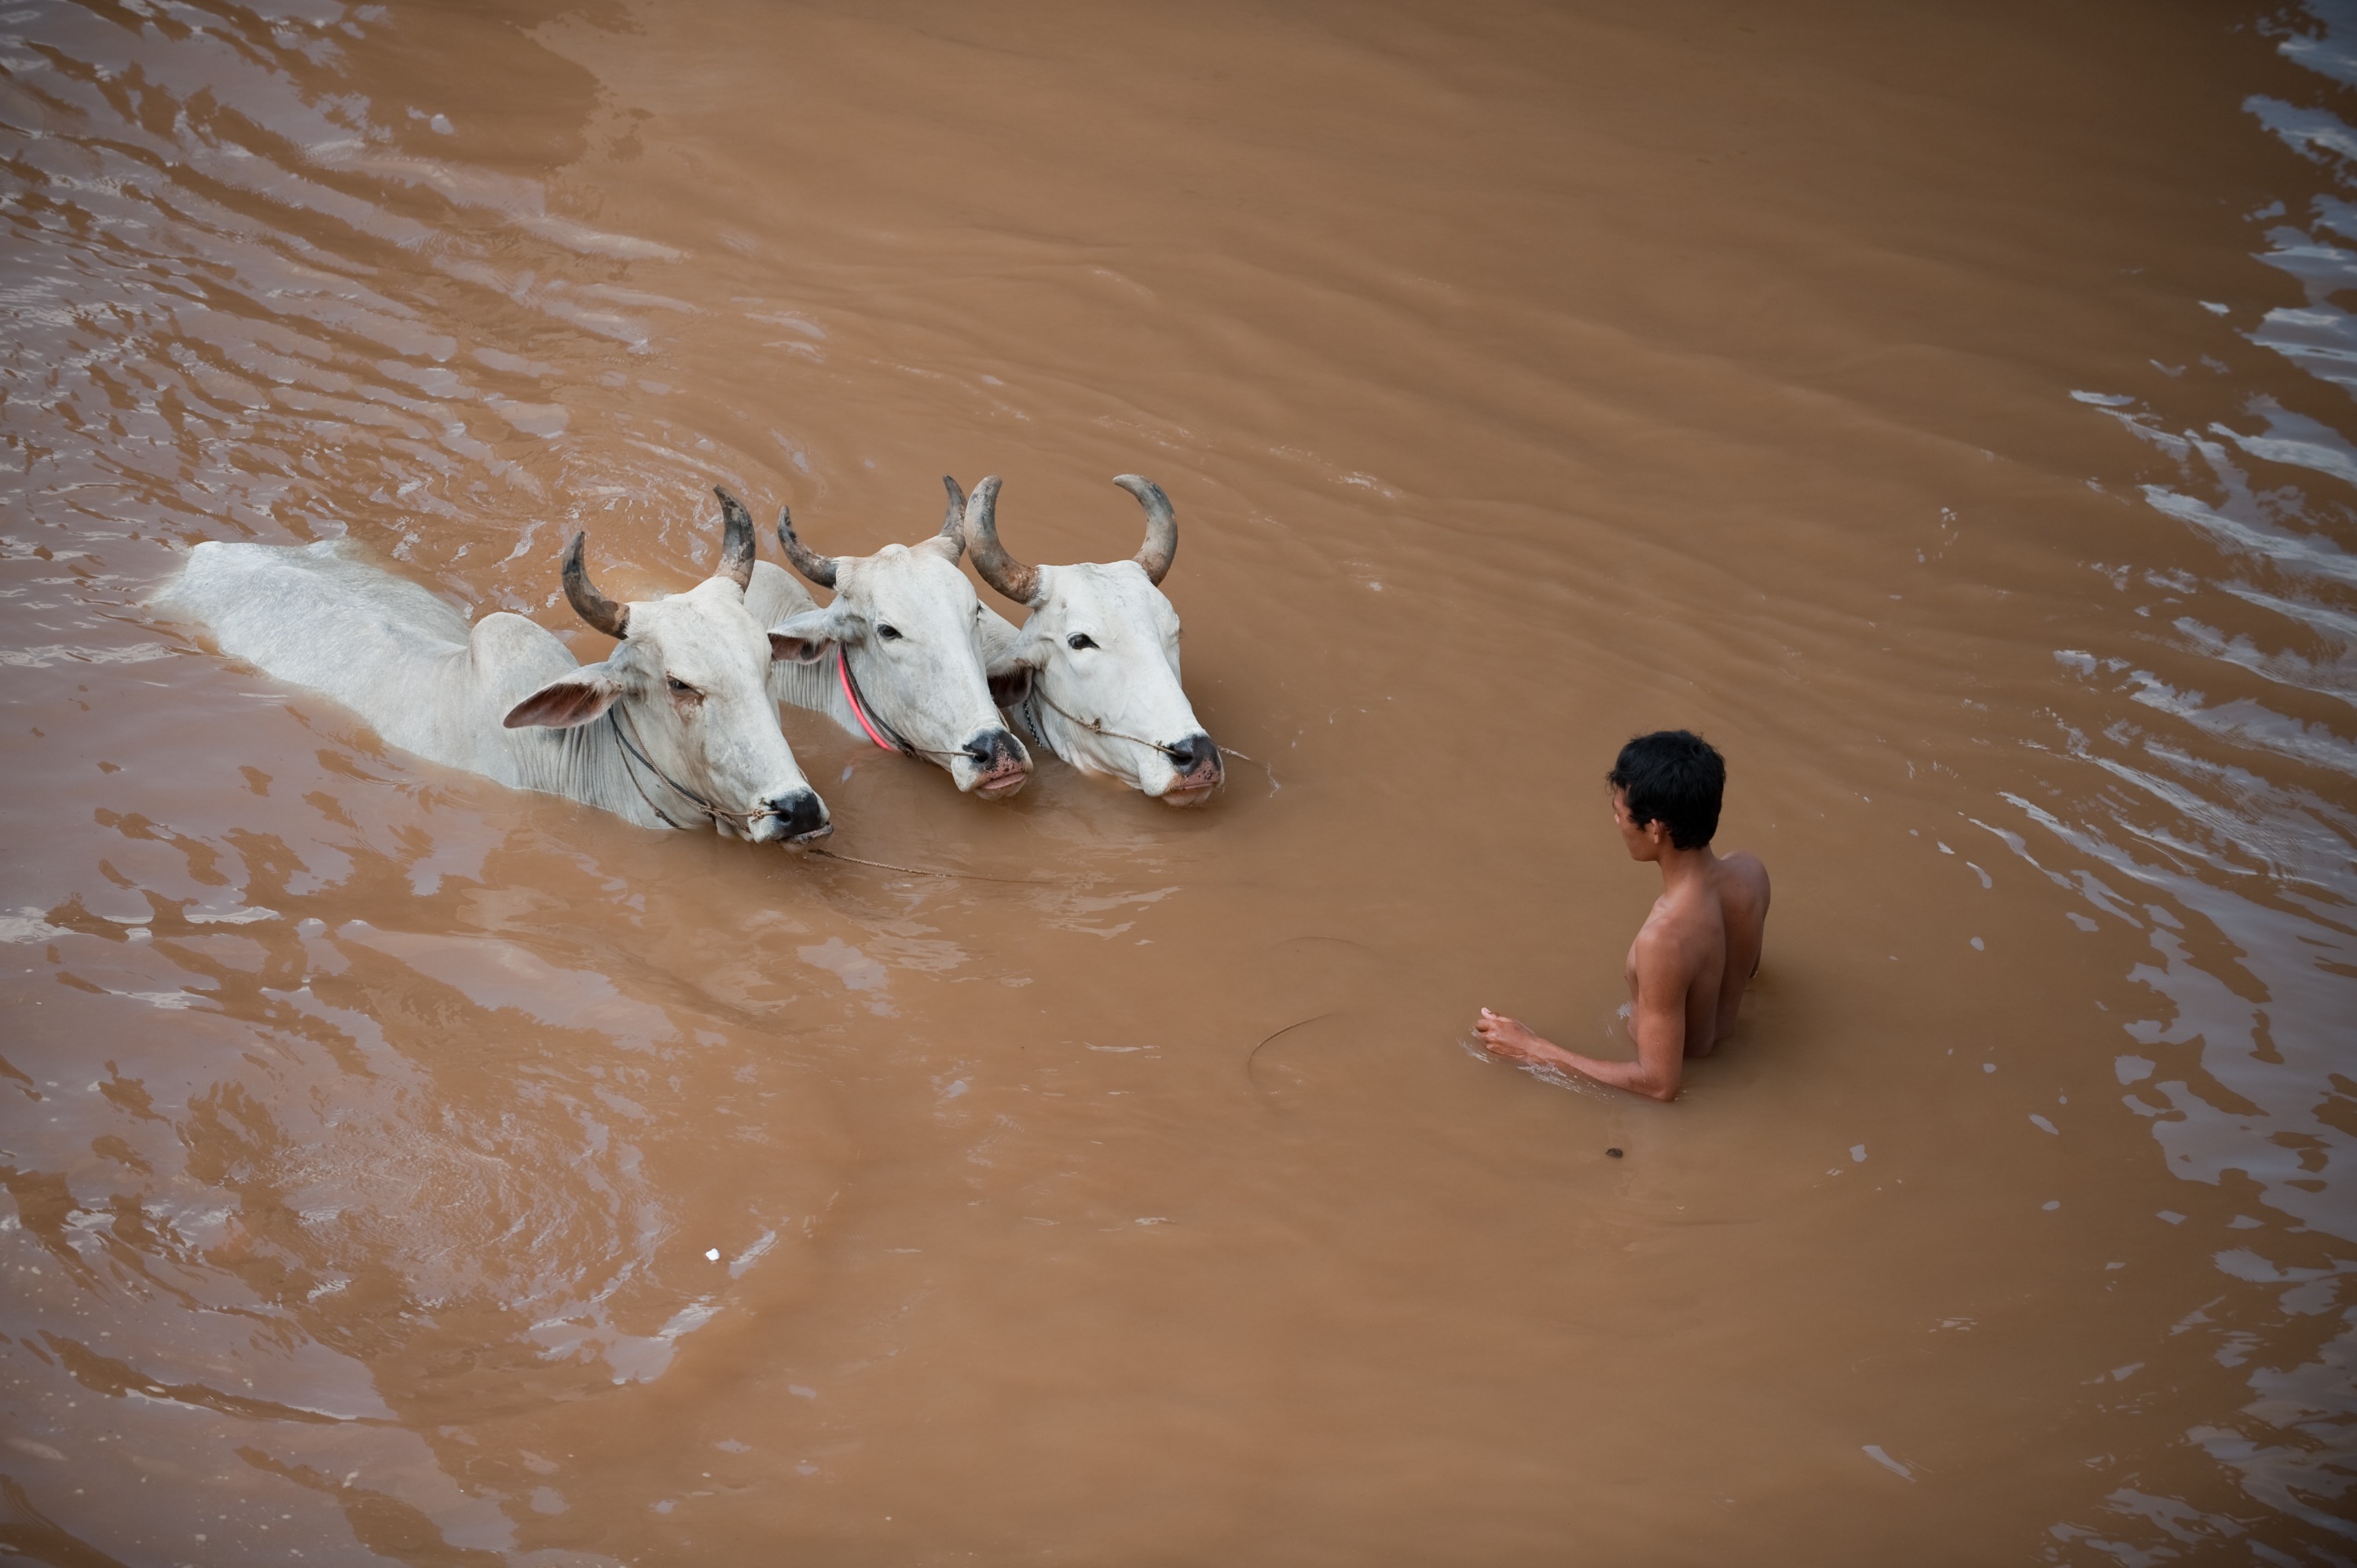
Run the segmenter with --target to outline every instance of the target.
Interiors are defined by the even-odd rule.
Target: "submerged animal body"
[[[497,611],[472,625],[424,587],[371,565],[341,542],[287,547],[212,541],[199,544],[157,604],[206,625],[223,653],[344,703],[398,748],[521,789],[556,794],[608,811],[642,827],[704,827],[753,842],[807,841],[831,831],[827,811],[794,761],[766,686],[771,661],[781,653],[744,604],[754,564],[751,527],[730,522],[718,574],[682,595],[624,604],[607,599],[590,582],[582,560],[585,536],[576,536],[564,559],[564,584],[576,613],[619,642],[606,660],[582,666],[554,634],[520,615]]]
[[[1194,805],[1208,800],[1224,779],[1220,751],[1198,721],[1183,690],[1180,671],[1180,620],[1159,585],[1176,556],[1178,525],[1167,498],[1153,482],[1131,474],[1114,481],[1135,497],[1146,512],[1146,542],[1133,559],[1114,563],[1029,566],[1009,555],[996,535],[995,511],[999,478],[984,478],[964,509],[963,527],[976,569],[997,592],[1031,608],[1024,627],[995,640],[987,669],[996,696],[1049,747],[1075,768],[1114,777],[1170,805]]]
[[[1033,770],[1030,755],[1003,722],[985,672],[985,647],[1014,635],[1014,628],[983,606],[957,563],[961,555],[963,498],[953,479],[945,479],[950,506],[940,532],[913,545],[891,544],[865,557],[827,557],[801,543],[786,509],[780,509],[777,533],[786,556],[805,579],[835,594],[823,608],[785,574],[763,563],[756,571],[747,602],[785,651],[770,675],[770,691],[781,702],[830,715],[845,730],[891,750],[933,762],[949,771],[960,790],[989,800],[1019,791]]]

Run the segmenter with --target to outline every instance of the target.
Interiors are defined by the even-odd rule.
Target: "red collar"
[[[872,720],[851,676],[845,653],[842,646],[837,643],[835,656],[841,687],[853,714],[866,734],[879,748],[907,755],[910,748],[904,744],[897,745],[884,737],[890,729],[878,719]]]

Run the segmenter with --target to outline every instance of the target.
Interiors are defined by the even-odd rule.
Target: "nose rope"
[[[985,760],[966,750],[950,751],[918,746],[905,738],[866,703],[851,671],[846,650],[840,644],[836,645],[835,660],[844,695],[861,728],[879,748],[907,756],[920,756],[951,759],[963,758],[979,763]]]
[[[1020,886],[1066,886],[1070,884],[1060,879],[1023,878],[965,871],[916,867],[863,858],[820,847],[812,847],[806,852],[811,855],[846,864],[932,877],[985,881]]]
[[[1191,758],[1182,757],[1176,746],[1110,730],[1100,723],[1079,718],[1045,696],[1041,682],[1036,674],[1025,706],[1039,702],[1083,730],[1110,738],[1125,740],[1160,753],[1172,760],[1191,764]],[[1027,715],[1027,720],[1035,734],[1044,736],[1044,730],[1035,712]]]
[[[751,823],[760,818],[781,814],[768,807],[753,812],[737,812],[719,807],[664,773],[640,747],[621,720],[622,707],[619,703],[608,710],[608,720],[626,756],[624,772],[641,799],[667,827],[682,830],[687,825],[675,822],[652,800],[630,768],[629,759],[634,758],[665,786],[697,807],[715,823],[723,818],[743,824],[749,838]]]

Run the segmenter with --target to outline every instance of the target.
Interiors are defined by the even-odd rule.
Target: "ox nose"
[[[1220,749],[1205,733],[1198,732],[1168,746],[1165,749],[1178,774],[1162,797],[1166,802],[1175,804],[1196,804],[1207,799],[1223,780],[1223,765]]]
[[[1168,746],[1166,751],[1170,759],[1182,773],[1190,773],[1211,762],[1216,762],[1218,749],[1207,735],[1198,732]]]
[[[781,830],[775,835],[789,842],[797,842],[823,836],[832,832],[828,812],[820,797],[807,786],[771,798],[764,803],[774,815]]]
[[[986,730],[974,735],[963,747],[963,754],[974,763],[980,774],[974,787],[974,792],[989,800],[1014,793],[1027,780],[1032,768],[1029,758],[1013,735],[1003,727]]]
[[[1183,776],[1200,776],[1209,782],[1218,782],[1223,771],[1220,749],[1207,734],[1197,732],[1168,746],[1168,755]]]

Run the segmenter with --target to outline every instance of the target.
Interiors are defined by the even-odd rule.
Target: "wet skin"
[[[1565,1049],[1539,1036],[1519,1021],[1482,1008],[1475,1029],[1487,1051],[1510,1059],[1576,1072],[1596,1081],[1668,1102],[1677,1097],[1685,1058],[1706,1057],[1734,1027],[1744,985],[1758,972],[1770,899],[1770,880],[1761,861],[1746,852],[1718,857],[1707,845],[1683,850],[1671,842],[1666,825],[1657,821],[1640,825],[1631,818],[1623,793],[1616,789],[1611,801],[1615,822],[1632,859],[1660,865],[1664,887],[1628,952],[1627,972],[1633,1006],[1631,1026],[1639,1053],[1635,1061],[1602,1060]]]

